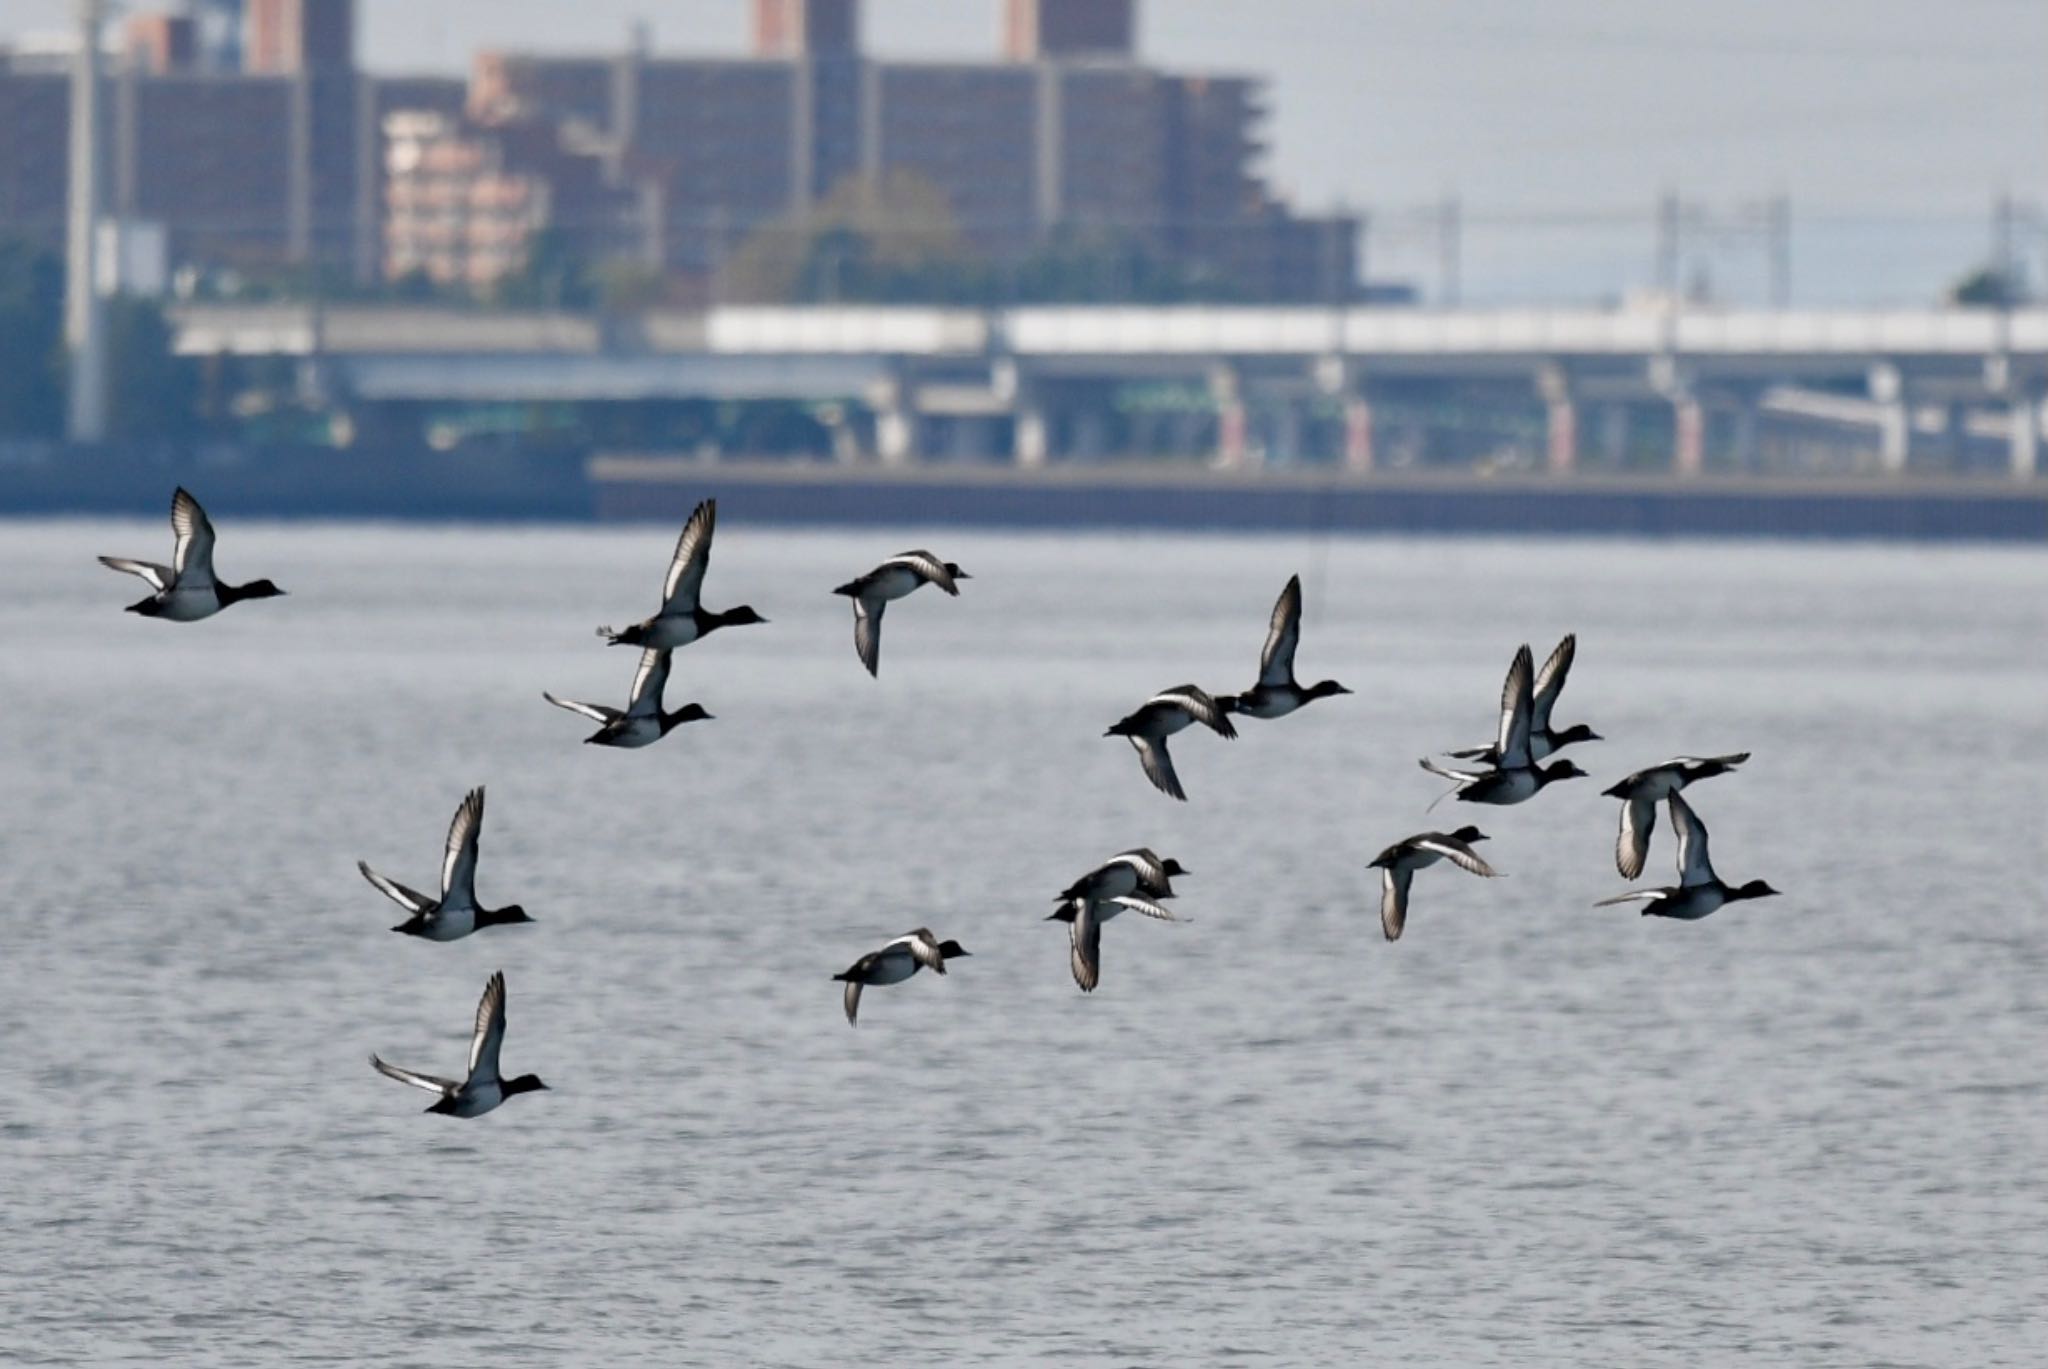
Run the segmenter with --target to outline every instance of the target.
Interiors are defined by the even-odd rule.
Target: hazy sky
[[[2048,207],[2048,0],[1370,0],[1141,0],[1143,54],[1166,67],[1256,72],[1273,80],[1270,171],[1279,188],[1311,208],[1342,202],[1373,212],[1372,271],[1436,283],[1437,235],[1419,209],[1455,191],[1463,203],[1465,296],[1476,301],[1612,293],[1647,281],[1652,255],[1651,207],[1664,186],[1727,216],[1780,190],[1793,200],[1795,298],[1805,303],[1917,301],[1989,253],[1991,201],[2006,189],[2038,211],[2023,240],[2039,273],[2048,250],[2039,210]],[[747,0],[360,0],[362,58],[377,70],[463,69],[476,46],[612,50],[635,20],[648,21],[663,52],[743,50]],[[866,0],[865,41],[870,51],[897,56],[985,56],[997,50],[1000,0]],[[1687,264],[1739,299],[1761,292],[1765,258],[1756,237],[1732,229],[1695,235]],[[0,35],[61,25],[68,0],[3,0]]]

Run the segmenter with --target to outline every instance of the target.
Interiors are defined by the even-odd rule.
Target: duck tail
[[[835,588],[831,593],[838,595],[854,597],[859,594],[858,581],[847,583]]]
[[[606,625],[596,628],[596,635],[607,639],[608,644],[642,645],[644,638],[644,628],[639,625],[634,625],[622,630],[616,630]]]

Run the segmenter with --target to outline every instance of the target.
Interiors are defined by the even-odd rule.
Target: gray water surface
[[[765,1363],[1729,1363],[2039,1364],[2048,1291],[2048,558],[2032,552],[1812,546],[770,533],[727,508],[706,596],[771,618],[680,652],[668,697],[715,713],[644,752],[602,750],[539,692],[622,704],[636,655],[590,634],[653,609],[673,529],[498,531],[222,524],[223,575],[274,577],[291,595],[182,627],[121,614],[143,587],[95,566],[94,553],[168,556],[164,523],[0,523],[0,1356],[12,1362]],[[1673,754],[1747,750],[1753,762],[1694,791],[1721,875],[1788,891],[1687,925],[1590,905],[1615,893],[1613,779]],[[1485,738],[1508,656],[1572,630],[1581,650],[1558,722],[1589,721],[1609,739],[1575,753],[1594,775],[1507,810],[1443,804],[1416,756]],[[1287,719],[1173,741],[1189,805],[1156,795],[1106,725],[1164,685],[1249,686],[1273,596],[1296,569],[1309,593],[1301,672],[1358,690]],[[390,935],[399,913],[355,874],[355,860],[430,888],[451,811],[471,784],[489,784],[479,892],[540,919],[445,946]],[[1050,896],[1098,858],[1137,843],[1180,857],[1183,927],[1124,917],[1106,929],[1101,991],[1076,992]],[[479,990],[499,967],[511,986],[505,1065],[553,1086],[473,1122],[421,1115],[426,1097],[372,1074],[366,1055],[458,1074]],[[928,545],[974,573],[958,601],[925,591],[889,610],[879,682],[859,670],[839,583],[906,545]],[[1372,853],[1414,830],[1479,821],[1503,880],[1424,871],[1403,942],[1381,941]],[[972,951],[947,974],[871,991],[851,1031],[830,974],[920,923]],[[1660,830],[1649,874],[1667,880],[1673,846]]]

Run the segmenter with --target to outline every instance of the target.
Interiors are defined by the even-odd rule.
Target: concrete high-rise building
[[[483,127],[451,114],[421,110],[397,110],[384,119],[386,156],[383,272],[391,280],[417,271],[440,283],[484,290],[523,269],[543,234],[555,234],[572,259],[588,263],[647,256],[643,195],[636,188],[616,185],[609,179],[601,155],[565,146],[561,129],[542,122]]]
[[[0,59],[0,128],[8,131],[0,140],[0,236],[16,236],[52,252],[65,245],[68,196],[69,80],[63,73],[20,69]]]
[[[859,48],[859,0],[753,0],[754,53],[771,58],[853,55]]]
[[[132,68],[158,75],[189,71],[195,67],[198,55],[196,26],[189,16],[158,12],[134,14],[124,25],[123,42],[124,56]]]
[[[1135,0],[1006,0],[1004,35],[1006,55],[1013,61],[1027,62],[1065,58],[1092,57],[1132,58],[1136,43]]]
[[[621,174],[650,183],[661,210],[657,231],[662,265],[685,275],[711,275],[758,231],[799,223],[852,177],[874,184],[907,173],[937,190],[950,210],[949,230],[993,263],[1021,260],[1062,230],[1081,229],[1101,244],[1121,243],[1222,293],[1253,299],[1333,299],[1353,288],[1355,226],[1347,220],[1304,220],[1275,199],[1259,174],[1262,86],[1252,79],[1168,74],[1136,62],[1134,0],[1012,0],[1008,14],[1012,62],[888,62],[858,53],[854,0],[755,0],[756,56],[748,59],[657,57],[635,50],[613,59],[490,53],[478,57],[470,110],[480,119],[574,119],[613,147]]]
[[[261,273],[317,265],[323,275],[373,279],[381,256],[381,117],[395,107],[459,111],[467,92],[459,78],[376,78],[328,62],[347,51],[330,25],[300,68],[278,74],[211,70],[202,40],[188,61],[183,15],[162,26],[141,15],[128,31],[131,59],[103,77],[104,213],[161,225],[171,264]],[[69,175],[65,155],[70,123],[66,78],[35,62],[0,56],[0,235],[19,235],[53,249],[62,244]]]
[[[354,67],[354,0],[247,0],[244,62],[249,73],[283,74],[348,71]]]
[[[1248,77],[1173,73],[1142,64],[1129,49],[1135,13],[1131,0],[1039,0],[1011,5],[1014,61],[880,61],[859,52],[857,0],[762,0],[753,11],[764,56],[702,58],[657,56],[638,42],[615,54],[478,53],[470,80],[370,77],[350,67],[350,0],[248,0],[249,73],[170,69],[154,58],[108,79],[109,212],[164,223],[173,263],[261,270],[312,264],[365,279],[389,265],[388,116],[417,109],[450,121],[436,139],[474,142],[502,173],[540,190],[550,228],[591,224],[590,251],[631,255],[701,289],[763,230],[804,232],[823,203],[848,184],[929,187],[914,199],[937,241],[950,236],[998,271],[1055,245],[1117,253],[1225,298],[1332,301],[1353,288],[1355,223],[1303,217],[1277,198],[1261,174],[1264,84]],[[63,241],[67,104],[63,77],[0,57],[0,229],[55,246]]]

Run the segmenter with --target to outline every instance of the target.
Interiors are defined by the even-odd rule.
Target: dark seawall
[[[661,457],[591,456],[575,450],[345,451],[321,447],[0,446],[0,515],[161,515],[174,485],[186,484],[217,513],[262,517],[476,521],[680,520],[701,497],[720,497],[744,520],[797,525],[958,525],[994,527],[1423,534],[1831,538],[2048,544],[2048,484],[1926,478],[1798,480],[1378,474],[1289,469],[1260,472],[1219,471],[1184,462],[1017,470],[967,465],[891,469],[774,461],[713,462]]]
[[[2048,543],[2048,482],[2031,485],[1960,482],[1838,480],[1823,482],[1385,475],[1292,471],[1228,472],[1181,465],[1153,467],[1070,467],[1031,472],[981,468],[888,470],[608,457],[591,462],[597,517],[678,521],[702,497],[718,497],[764,521],[827,525],[894,523],[1009,527],[1243,531],[1309,531],[1360,534],[1574,535],[1823,538]]]

